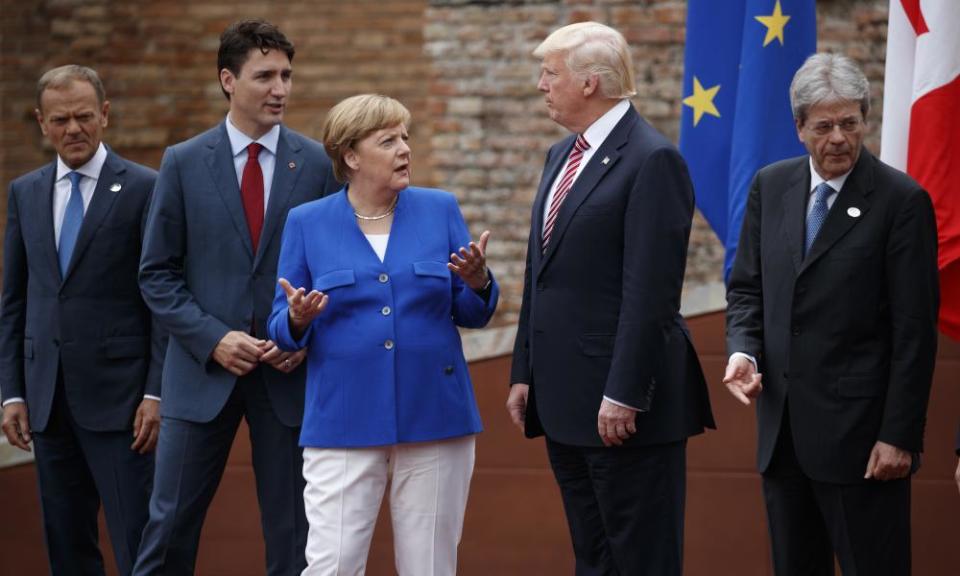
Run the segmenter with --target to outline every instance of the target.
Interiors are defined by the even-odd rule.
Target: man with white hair
[[[758,172],[751,187],[737,254],[728,284],[727,343],[731,355],[723,383],[744,405],[757,400],[758,428],[758,466],[762,475],[776,575],[833,575],[835,553],[844,575],[905,575],[910,573],[910,475],[918,466],[937,345],[938,288],[936,223],[930,197],[912,178],[882,163],[862,146],[870,93],[867,78],[851,59],[838,55],[818,54],[810,57],[795,75],[789,92],[798,135],[810,154],[769,165]]]
[[[589,22],[570,25],[553,32],[533,53],[542,60],[538,89],[543,92],[551,119],[573,133],[550,148],[533,209],[522,304],[507,407],[515,424],[529,437],[545,435],[548,455],[562,496],[573,543],[578,575],[682,574],[682,553],[686,439],[714,425],[702,372],[679,308],[694,201],[686,165],[674,146],[639,116],[628,100],[635,94],[631,56],[622,34],[602,24]]]

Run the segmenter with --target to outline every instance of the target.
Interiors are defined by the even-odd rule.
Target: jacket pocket
[[[614,347],[616,338],[616,334],[582,334],[578,339],[578,343],[583,354],[587,356],[602,357],[612,357]]]
[[[110,359],[131,358],[146,357],[148,348],[148,341],[147,337],[136,336],[132,337],[117,337],[107,338],[104,343],[105,353],[106,358]]]
[[[878,377],[839,377],[837,389],[840,396],[852,398],[866,398],[880,396],[883,386],[883,380]]]
[[[353,269],[342,269],[340,270],[334,270],[323,274],[315,278],[313,282],[313,288],[319,291],[325,291],[344,286],[353,285],[356,281]]]
[[[419,276],[430,276],[442,278],[449,278],[451,273],[444,262],[429,261],[413,262],[414,273]]]

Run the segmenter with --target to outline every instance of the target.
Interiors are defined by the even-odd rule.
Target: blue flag
[[[789,86],[796,71],[816,49],[815,0],[688,0],[680,148],[689,166],[699,208],[726,249],[724,279],[728,277],[735,253],[750,183],[758,169],[774,161],[806,153],[797,136],[789,101]]]

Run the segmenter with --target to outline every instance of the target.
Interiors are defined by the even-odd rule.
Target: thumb
[[[290,283],[286,279],[282,277],[278,279],[278,284],[281,286],[288,297],[292,296],[296,291]]]
[[[864,477],[866,479],[870,479],[874,477],[874,472],[879,456],[878,451],[875,446],[871,451],[869,459],[867,464],[866,471]]]
[[[481,235],[479,242],[479,247],[480,251],[484,254],[486,253],[486,248],[488,240],[490,236],[490,230],[485,230]]]

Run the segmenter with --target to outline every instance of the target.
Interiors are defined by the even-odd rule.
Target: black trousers
[[[58,375],[57,387],[47,427],[41,432],[34,432],[33,439],[45,538],[51,572],[54,576],[71,575],[103,575],[104,567],[98,541],[98,512],[102,503],[118,571],[123,575],[131,574],[143,530],[148,516],[148,507],[154,471],[154,457],[153,453],[141,455],[130,448],[133,439],[131,430],[98,432],[82,428],[75,421],[64,393],[62,375]]]
[[[771,464],[763,475],[763,490],[766,503],[775,572],[777,576],[834,576],[834,553],[844,576],[905,576],[911,573],[910,516],[910,478],[887,481],[866,480],[851,484],[833,484],[815,481],[805,475],[796,458],[788,414],[785,410],[783,424]]]
[[[546,439],[547,451],[555,477],[559,485],[576,558],[576,576],[679,576],[682,572],[684,511],[686,470],[684,441],[661,445],[632,447],[581,447],[562,444]]]

